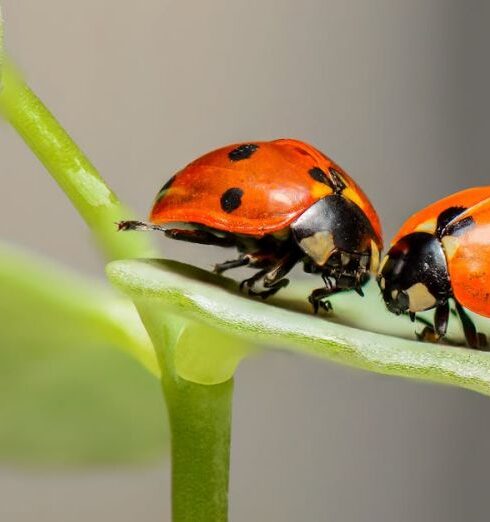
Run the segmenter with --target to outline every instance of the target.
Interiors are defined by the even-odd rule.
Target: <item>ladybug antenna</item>
[[[149,223],[138,221],[121,221],[116,224],[118,228],[118,231],[135,231],[164,230],[160,225],[156,225]]]

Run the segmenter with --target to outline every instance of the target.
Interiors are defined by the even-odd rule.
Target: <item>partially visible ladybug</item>
[[[256,142],[230,145],[209,153],[195,160],[171,178],[159,192],[150,215],[150,224],[129,220],[118,225],[121,230],[161,230],[170,238],[197,243],[237,248],[240,254],[238,258],[216,265],[215,272],[220,273],[232,268],[246,266],[259,269],[254,275],[242,282],[241,288],[247,287],[249,294],[266,298],[287,285],[286,274],[299,262],[303,262],[305,272],[321,274],[326,286],[312,292],[309,299],[316,312],[320,306],[329,310],[330,304],[326,299],[337,291],[353,289],[362,295],[361,286],[369,279],[370,271],[375,271],[379,263],[379,253],[382,247],[381,228],[377,214],[367,197],[351,178],[335,163],[311,145],[292,139],[280,139],[269,142]]]
[[[467,344],[474,348],[485,349],[487,345],[486,337],[477,331],[465,308],[482,316],[490,317],[490,186],[468,189],[449,196],[428,206],[408,219],[394,238],[390,249],[382,261],[377,279],[388,309],[397,314],[408,312],[414,321],[416,312],[435,308],[434,327],[426,327],[420,336],[423,340],[438,341],[446,335],[449,315],[449,299],[454,299],[457,313],[461,320]]]

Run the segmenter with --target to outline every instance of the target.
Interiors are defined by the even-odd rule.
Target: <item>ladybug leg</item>
[[[439,338],[443,338],[446,335],[447,331],[449,316],[449,302],[437,306],[434,315],[434,323],[435,331]]]
[[[248,293],[252,296],[257,296],[263,298],[261,299],[266,299],[271,296],[278,292],[280,289],[285,287],[289,284],[289,280],[285,278],[279,280],[272,284],[267,285],[267,290],[260,291],[256,291],[251,288]]]
[[[250,256],[246,255],[241,255],[238,259],[226,261],[220,264],[216,264],[213,271],[218,274],[221,274],[226,271],[230,269],[246,266],[250,264],[251,260]]]
[[[455,300],[456,309],[462,324],[465,337],[467,343],[469,347],[473,348],[488,351],[488,344],[486,336],[483,333],[477,332],[476,328],[473,322],[459,302]]]
[[[171,229],[164,230],[166,237],[177,240],[193,243],[211,245],[225,247],[230,247],[235,246],[236,242],[232,236],[219,236],[203,230]]]
[[[446,303],[438,305],[435,310],[434,319],[434,326],[426,325],[420,334],[416,334],[418,339],[424,341],[435,343],[439,342],[442,338],[446,335],[449,317],[449,312],[450,310],[448,301]]]
[[[244,280],[240,283],[240,290],[243,291],[245,287],[249,287],[249,292],[250,294],[252,288],[255,284],[257,282],[261,280],[265,275],[268,271],[268,269],[262,269],[257,272],[251,277]]]
[[[330,277],[324,277],[325,287],[313,290],[308,299],[313,308],[314,313],[317,314],[320,308],[328,312],[332,310],[333,308],[330,302],[327,298],[343,290],[343,289],[337,287],[337,282],[334,278]]]
[[[289,254],[279,260],[274,264],[261,270],[250,278],[243,281],[240,286],[240,290],[247,286],[248,288],[248,294],[254,296],[258,296],[265,299],[276,293],[282,288],[286,287],[289,283],[289,280],[284,277],[296,264],[298,260],[298,256],[293,254]],[[259,280],[262,280],[265,290],[254,290],[253,287]]]
[[[154,230],[164,232],[166,236],[172,239],[185,241],[193,243],[204,244],[226,247],[230,247],[235,246],[236,242],[233,237],[229,235],[219,236],[205,230],[197,229],[165,229],[164,226],[138,221],[122,221],[117,223],[119,231],[147,231]]]

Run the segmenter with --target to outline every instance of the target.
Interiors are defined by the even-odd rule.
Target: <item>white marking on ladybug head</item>
[[[300,242],[300,246],[305,252],[317,265],[322,266],[326,263],[329,258],[336,249],[332,233],[327,231],[319,231],[312,235],[304,238]]]
[[[447,260],[451,260],[454,256],[459,246],[459,241],[457,237],[448,235],[449,236],[444,236],[442,239],[442,243]]]
[[[409,298],[409,311],[414,312],[421,311],[429,309],[436,305],[437,301],[424,284],[419,282],[413,285],[405,291]]]

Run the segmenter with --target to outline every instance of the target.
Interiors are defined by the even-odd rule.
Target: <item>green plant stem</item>
[[[168,409],[172,436],[171,444],[172,452],[172,513],[174,522],[223,522],[227,520],[228,504],[228,485],[231,417],[233,386],[233,380],[217,385],[203,385],[195,384],[167,374],[162,381]]]
[[[135,303],[156,349],[161,371],[162,383],[170,421],[172,458],[172,522],[227,522],[228,496],[233,378],[221,384],[207,385],[193,383],[178,376],[175,366],[175,352],[184,331],[193,327],[193,323],[188,323],[175,316],[168,316],[160,300],[138,299]]]
[[[82,217],[92,230],[101,248],[108,259],[120,259],[149,256],[154,253],[148,241],[148,237],[142,234],[130,233],[117,233],[116,221],[130,217],[130,212],[125,209],[88,159],[40,100],[23,81],[21,77],[10,63],[5,62],[2,71],[3,88],[0,92],[0,113],[12,125],[70,199]]]
[[[167,403],[172,434],[172,493],[174,522],[227,522],[231,411],[233,384],[231,379],[221,384],[207,385],[192,383],[180,377],[175,368],[175,351],[181,334],[187,326],[177,317],[169,317],[157,303],[144,299],[139,311],[156,349],[162,376],[162,385]],[[153,256],[145,235],[128,233],[117,234],[115,223],[130,216],[90,162],[43,104],[23,81],[8,62],[3,68],[3,88],[0,92],[0,113],[18,132],[72,202],[91,229],[109,259]]]

